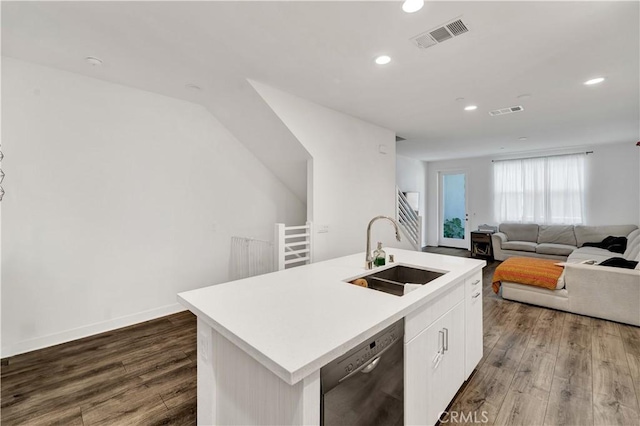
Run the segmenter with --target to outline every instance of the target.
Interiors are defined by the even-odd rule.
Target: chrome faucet
[[[366,269],[373,269],[373,258],[371,254],[371,239],[370,241],[371,234],[371,230],[372,224],[376,221],[380,219],[386,219],[390,221],[394,225],[395,229],[396,237],[397,241],[401,241],[399,227],[396,221],[390,217],[380,215],[382,216],[377,216],[372,219],[369,223],[367,228],[366,251],[366,263],[365,265]]]

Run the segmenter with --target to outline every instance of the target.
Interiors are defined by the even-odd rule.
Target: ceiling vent
[[[452,38],[468,32],[468,28],[461,19],[458,18],[454,20],[425,32],[418,35],[410,39],[418,48],[427,48],[443,42]]]
[[[491,111],[490,110],[489,115],[494,116],[509,114],[523,111],[525,109],[521,106],[511,106],[513,107],[504,108],[496,110]]]

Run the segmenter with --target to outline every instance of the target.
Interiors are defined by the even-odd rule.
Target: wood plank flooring
[[[484,356],[477,370],[454,399],[444,420],[452,424],[483,424],[509,425],[640,425],[640,328],[503,300],[491,291],[490,281],[498,262],[489,262],[484,272]],[[194,425],[196,421],[196,325],[194,316],[185,312],[49,348],[20,355],[2,360],[1,374],[0,423],[4,425]],[[427,251],[459,256],[469,256],[466,250],[428,247]]]
[[[52,347],[4,359],[1,370],[0,424],[5,425],[47,425],[51,424],[70,425],[194,425],[196,420],[196,322],[192,313],[185,312]]]

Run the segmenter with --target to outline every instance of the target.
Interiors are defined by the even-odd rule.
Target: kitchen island
[[[396,264],[443,272],[442,276],[401,297],[350,284],[347,282],[373,272],[365,270],[363,253],[178,294],[178,300],[198,317],[198,424],[320,424],[320,368],[400,319],[404,318],[405,371],[404,414],[406,424],[432,424],[482,357],[482,267],[487,263],[479,260],[387,248],[387,253],[395,255]],[[452,330],[453,349],[433,366],[432,360],[442,349],[442,323]],[[377,270],[395,266],[391,264]]]

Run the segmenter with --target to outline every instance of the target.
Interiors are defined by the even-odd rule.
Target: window
[[[584,202],[584,154],[576,154],[524,159],[498,161],[494,161],[494,214],[498,222],[530,222],[544,224],[579,224],[583,222]]]

